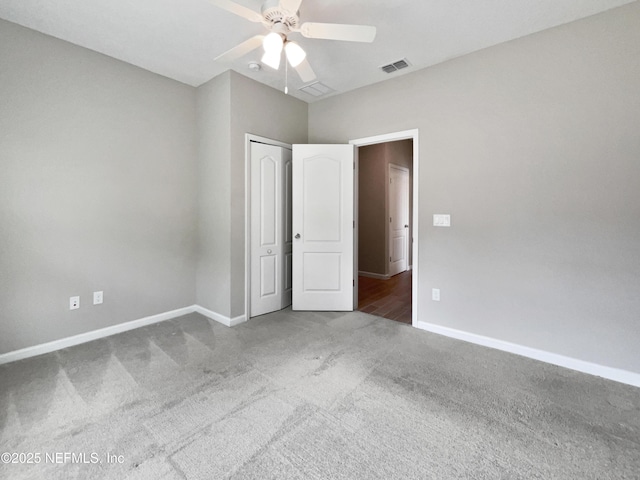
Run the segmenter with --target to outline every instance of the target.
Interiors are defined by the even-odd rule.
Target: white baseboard
[[[194,306],[189,306],[174,310],[103,328],[83,333],[69,337],[22,349],[0,355],[0,364],[7,363],[51,352],[106,337],[127,331],[174,318],[194,312]]]
[[[389,275],[381,274],[369,272],[362,271],[358,271],[358,275],[370,278],[378,279],[387,280],[392,277]]]
[[[232,327],[242,323],[246,322],[246,316],[244,315],[239,316],[232,318],[222,315],[205,308],[198,305],[194,305],[195,308],[194,311],[211,319],[227,326]]]
[[[425,322],[417,322],[416,327],[434,333],[526,357],[615,381],[633,386],[640,387],[640,373],[605,366],[504,341]],[[0,355],[0,365],[66,348],[91,341],[185,315],[194,312],[198,313],[229,327],[235,326],[247,320],[245,315],[230,318],[207,309],[198,305],[192,305],[178,309],[111,326],[7,353]]]
[[[417,328],[445,336],[515,354],[581,372],[630,385],[640,387],[640,373],[605,366],[561,355],[492,338],[425,322],[418,321],[416,325]]]
[[[246,321],[245,315],[232,318],[227,317],[197,305],[192,305],[178,309],[107,327],[49,342],[2,354],[0,354],[0,365],[31,357],[48,353],[124,332],[182,316],[190,313],[197,312],[213,320],[230,327],[237,325]]]

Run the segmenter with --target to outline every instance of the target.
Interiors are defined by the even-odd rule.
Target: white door
[[[408,270],[409,234],[409,169],[391,164],[390,163],[389,170],[389,274],[392,276]]]
[[[287,235],[287,229],[291,229],[291,203],[287,199],[287,193],[290,189],[286,182],[291,180],[291,175],[287,176],[287,167],[290,172],[291,152],[281,147],[254,142],[251,143],[251,317],[279,310],[290,304],[290,287],[287,295],[286,281],[290,281],[291,274],[287,270],[287,248],[290,253],[291,235]]]
[[[340,311],[353,311],[353,229],[354,147],[350,145],[293,145],[293,310]]]
[[[292,304],[292,287],[293,283],[292,274],[293,257],[292,250],[292,178],[292,152],[286,148],[283,153],[283,173],[284,171],[283,184],[284,192],[283,196],[284,200],[284,212],[283,216],[284,222],[283,228],[284,232],[284,272],[283,279],[284,283],[283,290],[282,309]]]

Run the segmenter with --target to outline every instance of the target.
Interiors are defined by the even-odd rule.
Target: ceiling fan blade
[[[308,83],[313,81],[317,78],[315,73],[312,68],[307,59],[304,59],[295,69],[301,79],[304,83]]]
[[[244,6],[229,0],[207,0],[212,4],[220,8],[228,11],[244,18],[250,21],[257,23],[260,23],[264,20],[261,14],[250,9]]]
[[[239,58],[261,46],[263,41],[264,37],[263,35],[257,35],[252,37],[236,46],[220,55],[213,60],[217,61],[226,62],[230,62],[235,60]]]
[[[280,0],[280,5],[279,3],[280,8],[287,11],[292,14],[293,14],[297,13],[299,9],[302,2],[302,0]]]
[[[316,23],[308,22],[301,25],[300,32],[304,37],[311,38],[349,41],[360,42],[373,42],[376,35],[376,27],[371,26],[321,23]]]

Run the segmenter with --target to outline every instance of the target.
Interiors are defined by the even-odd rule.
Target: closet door
[[[282,309],[292,304],[292,232],[292,154],[291,150],[283,149],[283,165],[284,211],[283,216],[284,220],[283,224],[284,236],[284,271],[283,278],[284,280]]]
[[[277,311],[291,304],[291,186],[291,151],[281,147],[251,141],[251,317]]]

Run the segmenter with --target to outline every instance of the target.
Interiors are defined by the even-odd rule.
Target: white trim
[[[361,276],[371,278],[384,280],[388,280],[390,277],[391,279],[390,275],[386,274],[381,274],[363,271],[358,271],[358,275]]]
[[[245,231],[245,313],[242,317],[245,319],[238,322],[241,323],[250,318],[251,290],[250,288],[251,284],[251,141],[285,148],[291,150],[293,145],[253,134],[247,133],[245,135]],[[232,322],[241,317],[234,317],[236,318],[229,320]]]
[[[640,387],[640,374],[625,370],[601,365],[561,355],[484,336],[425,322],[418,322],[417,327],[423,330],[479,345],[515,354],[573,370],[597,376],[633,386]]]
[[[200,314],[229,327],[232,327],[242,323],[246,322],[246,316],[242,315],[232,318],[217,313],[198,305],[194,305],[194,311]]]
[[[413,139],[413,219],[412,230],[413,234],[412,253],[412,263],[413,267],[412,282],[412,326],[418,327],[418,283],[419,261],[418,257],[419,233],[419,129],[413,129],[404,131],[379,135],[352,140],[349,143],[357,147],[400,140]],[[357,250],[354,250],[355,264],[354,272],[358,272],[357,263]],[[354,209],[357,214],[357,195],[354,200]],[[358,171],[358,157],[356,154],[356,175]]]
[[[2,354],[0,354],[0,365],[36,356],[48,353],[128,331],[175,318],[195,312],[199,313],[211,319],[230,327],[237,325],[246,321],[245,315],[231,318],[216,313],[197,305],[192,305],[178,309],[99,329],[25,348]]]
[[[55,351],[77,345],[131,330],[188,314],[194,312],[194,306],[189,306],[178,309],[99,329],[37,345],[6,353],[0,355],[0,364],[7,363],[43,354]]]
[[[358,310],[359,272],[359,260],[358,256],[359,236],[359,161],[359,149],[354,146],[353,151],[354,170],[353,183],[353,258],[353,310],[356,311]]]
[[[409,130],[385,134],[376,135],[353,140],[350,140],[349,143],[359,146],[363,146],[377,144],[400,140],[411,139],[415,139],[418,134],[418,128]]]

